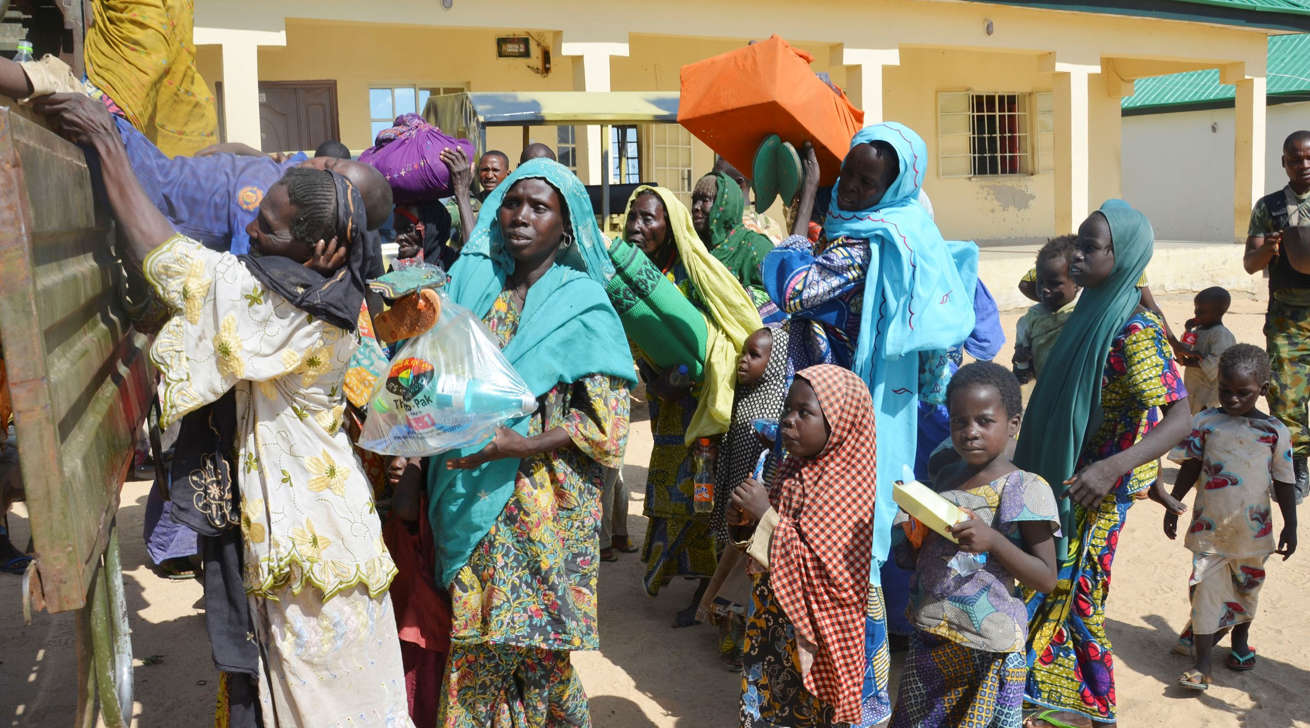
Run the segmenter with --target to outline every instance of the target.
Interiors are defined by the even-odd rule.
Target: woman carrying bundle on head
[[[775,305],[790,315],[789,371],[797,371],[824,362],[850,368],[869,386],[877,427],[877,504],[872,539],[866,631],[866,682],[861,725],[875,725],[891,713],[887,685],[890,658],[886,636],[886,612],[880,572],[890,550],[891,524],[896,512],[889,484],[902,478],[903,469],[916,463],[919,402],[943,403],[949,366],[946,350],[963,343],[975,327],[976,246],[945,241],[918,199],[928,159],[925,143],[914,131],[896,122],[886,122],[863,129],[853,138],[834,189],[834,199],[823,224],[824,237],[816,244],[805,235],[818,188],[819,166],[813,148],[805,146],[803,186],[794,234],[767,256],[763,266],[764,282]]]

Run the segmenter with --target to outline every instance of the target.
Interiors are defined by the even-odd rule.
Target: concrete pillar
[[[1255,203],[1264,194],[1266,147],[1266,77],[1261,76],[1236,79],[1235,134],[1234,159],[1234,240],[1243,242],[1247,236],[1250,213]]]
[[[286,46],[285,31],[255,31],[197,27],[194,31],[195,45],[220,45],[222,49],[224,127],[227,141],[244,143],[257,149],[262,149],[260,117],[258,46]]]
[[[853,103],[865,112],[864,123],[866,127],[884,121],[884,108],[883,67],[899,65],[899,50],[895,48],[872,49],[843,47],[842,52],[842,64],[848,67],[847,74],[848,85],[847,92]]]
[[[1091,74],[1099,72],[1099,68],[1085,65],[1057,63],[1053,75],[1055,178],[1055,235],[1073,233],[1089,213],[1089,78]]]
[[[611,92],[610,69],[610,56],[629,56],[629,46],[628,42],[596,41],[573,41],[565,39],[561,45],[561,54],[567,56],[581,56],[581,64],[575,64],[575,90],[591,92]],[[580,160],[578,167],[579,175],[584,183],[599,185],[603,172],[600,153],[609,140],[602,138],[602,127],[598,125],[586,125],[584,136],[584,141],[580,140],[580,151],[585,160]]]

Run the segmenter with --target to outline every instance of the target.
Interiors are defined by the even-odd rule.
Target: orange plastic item
[[[374,330],[378,340],[389,343],[414,337],[432,328],[440,317],[441,305],[437,293],[430,289],[422,289],[396,300],[388,310],[378,315],[374,320]]]
[[[909,542],[913,548],[918,549],[922,547],[923,542],[930,531],[922,522],[910,515],[907,520],[900,524]]]
[[[811,56],[774,35],[767,40],[682,67],[678,122],[739,170],[752,170],[754,153],[763,139],[774,132],[799,150],[804,141],[813,141],[821,169],[821,185],[833,184],[853,136],[862,128],[864,115],[843,93],[834,91],[810,69]]]

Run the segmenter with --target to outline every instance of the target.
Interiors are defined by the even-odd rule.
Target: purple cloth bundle
[[[475,149],[470,141],[449,136],[414,113],[407,113],[396,118],[393,127],[382,131],[377,135],[374,146],[361,154],[359,161],[373,166],[381,172],[392,188],[396,204],[418,203],[452,195],[450,171],[440,158],[442,150],[457,147],[461,148],[472,163]]]

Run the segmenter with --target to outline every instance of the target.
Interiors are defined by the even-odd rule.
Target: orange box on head
[[[775,35],[764,41],[684,66],[681,70],[681,89],[678,122],[739,170],[751,170],[756,148],[771,133],[799,149],[805,141],[813,142],[821,171],[820,184],[829,185],[835,181],[852,138],[862,127],[864,115],[845,95],[827,84],[810,69],[811,56]]]

